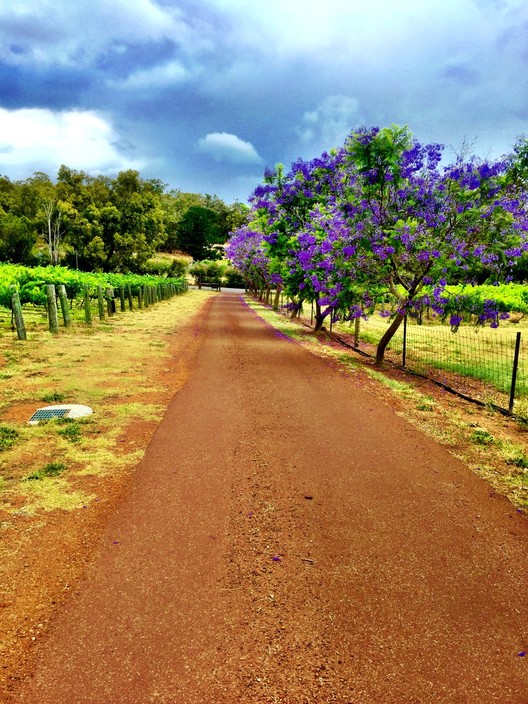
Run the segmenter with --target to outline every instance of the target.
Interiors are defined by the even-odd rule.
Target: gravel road
[[[255,315],[235,293],[219,293],[208,308],[190,378],[173,399],[126,494],[112,516],[98,550],[82,582],[61,609],[38,649],[37,667],[20,692],[20,704],[331,704],[492,704],[528,704],[528,608],[528,525],[526,519],[444,449],[409,424],[376,395],[374,383],[360,373],[350,376],[284,338]]]

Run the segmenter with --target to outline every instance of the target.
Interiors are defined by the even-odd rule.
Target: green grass
[[[0,425],[0,451],[4,451],[10,449],[16,442],[19,436],[19,434],[17,430],[6,425]]]
[[[486,430],[481,428],[477,428],[471,433],[470,438],[471,441],[478,445],[488,445],[493,444],[495,440],[492,434]]]
[[[50,463],[30,474],[26,479],[26,481],[38,481],[46,478],[59,476],[67,470],[67,466],[63,463]]]
[[[497,329],[462,326],[454,334],[448,324],[425,320],[422,326],[411,320],[407,326],[406,363],[409,368],[424,373],[432,369],[436,370],[436,376],[443,371],[463,377],[480,381],[506,396],[510,392],[516,336],[517,332],[522,332],[520,355],[520,364],[517,377],[516,394],[518,399],[528,395],[528,325],[504,322]],[[361,321],[360,341],[376,346],[387,327],[388,322],[375,314],[367,321]],[[403,324],[390,342],[387,354],[389,358],[401,362],[403,346]],[[351,334],[353,329],[350,324],[338,324],[335,331]]]
[[[71,442],[78,442],[81,440],[82,434],[81,424],[78,421],[66,419],[61,419],[61,424],[65,425],[57,433],[66,439]]]

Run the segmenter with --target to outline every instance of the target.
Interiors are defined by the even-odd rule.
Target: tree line
[[[102,175],[94,176],[61,165],[55,181],[41,171],[22,181],[12,181],[6,176],[0,177],[0,261],[28,265],[64,265],[84,271],[149,272],[148,262],[156,252],[182,252],[197,260],[222,258],[224,244],[230,232],[245,223],[248,207],[240,203],[227,204],[216,196],[184,192],[176,189],[168,190],[166,184],[156,179],[145,179],[135,170],[122,171],[114,178]]]

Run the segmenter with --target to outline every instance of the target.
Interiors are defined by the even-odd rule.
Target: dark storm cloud
[[[0,144],[11,160],[2,167],[32,173],[31,152],[22,145],[45,124],[56,140],[55,148],[42,153],[39,164],[49,154],[49,172],[54,173],[57,153],[71,154],[70,167],[98,169],[90,145],[96,141],[106,169],[137,165],[146,177],[158,177],[174,187],[245,199],[260,179],[264,166],[313,156],[342,143],[349,131],[360,125],[407,124],[419,139],[454,144],[476,137],[477,150],[498,155],[511,148],[517,135],[528,131],[525,122],[528,109],[527,49],[528,5],[522,0],[411,0],[404,4],[396,0],[329,0],[326,4],[297,0],[274,0],[251,4],[241,0],[82,0],[21,0],[0,9],[0,107],[9,127]],[[62,134],[66,124],[78,147],[73,153]]]

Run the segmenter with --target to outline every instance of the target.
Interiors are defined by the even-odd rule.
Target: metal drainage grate
[[[63,404],[50,406],[37,409],[29,420],[29,424],[35,425],[42,421],[49,420],[55,418],[61,418],[74,419],[87,416],[93,413],[93,410],[87,406],[76,404]]]
[[[43,408],[45,409],[38,409],[30,418],[29,422],[47,420],[58,417],[65,417],[69,413],[70,409],[68,408],[57,408],[49,409]]]

